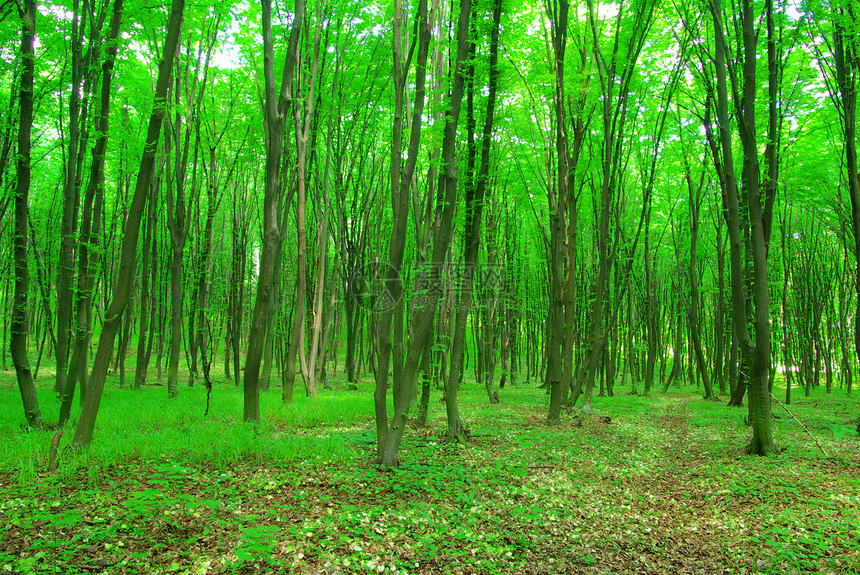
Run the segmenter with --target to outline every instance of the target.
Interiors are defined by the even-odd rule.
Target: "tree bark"
[[[156,305],[154,296],[155,274],[157,267],[157,252],[155,235],[157,216],[156,208],[157,202],[151,197],[148,204],[143,241],[141,283],[140,316],[136,357],[134,389],[140,389],[146,380],[151,353],[153,336],[155,325],[155,315]],[[150,188],[149,195],[154,196],[155,190]]]
[[[10,350],[27,423],[31,427],[42,427],[43,423],[28,356],[28,308],[29,274],[27,262],[28,222],[29,213],[28,206],[31,178],[31,134],[33,122],[33,103],[35,64],[34,44],[36,7],[34,0],[24,0],[23,6],[19,5],[19,15],[21,19],[21,48],[22,63],[19,102],[20,112],[18,138],[18,154],[16,163],[15,222],[13,243],[15,276],[12,315],[10,325]]]
[[[585,377],[583,410],[590,414],[592,391],[600,359],[606,340],[606,322],[609,279],[613,258],[609,251],[609,222],[613,203],[626,163],[622,161],[626,128],[628,98],[631,82],[638,58],[654,20],[655,2],[644,2],[631,6],[631,14],[619,9],[616,18],[612,51],[608,59],[604,53],[599,38],[599,28],[593,0],[587,0],[588,14],[593,37],[592,49],[594,53],[601,84],[602,101],[603,141],[600,160],[602,177],[599,188],[598,218],[596,236],[598,263],[595,297],[591,312],[591,331],[587,365],[581,377]],[[624,16],[631,18],[631,27],[625,40],[626,58],[622,61],[619,56],[622,27],[620,23]],[[577,390],[583,387],[582,382],[577,382]]]
[[[315,90],[320,61],[320,24],[315,29],[311,76],[307,82],[308,90],[303,115],[301,106],[294,106],[294,131],[296,143],[297,217],[298,232],[297,237],[298,281],[297,306],[293,327],[299,329],[291,334],[298,342],[299,363],[305,385],[306,396],[316,397],[318,393],[318,382],[316,378],[316,365],[322,328],[322,318],[327,256],[328,222],[330,207],[328,186],[325,186],[325,211],[322,227],[319,233],[318,267],[316,271],[316,284],[313,289],[310,356],[306,354],[305,337],[307,284],[307,242],[306,217],[308,178],[309,140],[316,137],[311,131],[316,123]]]
[[[393,27],[393,56],[395,109],[393,118],[390,180],[394,222],[389,242],[388,263],[385,267],[384,280],[385,290],[377,307],[381,313],[374,330],[378,343],[374,398],[378,459],[383,465],[392,466],[396,460],[396,454],[406,421],[402,403],[395,406],[396,414],[390,430],[388,421],[387,402],[388,376],[391,363],[392,341],[392,327],[394,312],[403,295],[402,277],[400,273],[405,251],[406,228],[409,205],[408,191],[417,160],[426,90],[426,72],[431,30],[428,14],[427,0],[419,0],[417,8],[418,30],[416,71],[412,123],[405,162],[401,160],[402,126],[407,71],[402,54],[402,0],[396,0]],[[402,388],[403,384],[402,380],[394,382],[395,387]]]
[[[467,319],[471,306],[474,282],[477,265],[483,213],[490,163],[490,151],[494,120],[498,74],[497,64],[498,60],[499,24],[501,12],[501,0],[495,0],[493,12],[493,25],[490,43],[490,66],[486,112],[481,141],[481,162],[478,174],[474,172],[474,155],[477,151],[473,143],[470,152],[471,157],[469,163],[472,170],[469,176],[472,180],[466,187],[466,217],[464,231],[463,282],[460,286],[460,300],[457,309],[449,370],[449,384],[445,397],[448,422],[446,437],[448,441],[464,442],[466,438],[457,400],[459,387],[458,377],[463,361]],[[474,88],[474,70],[472,66],[469,81],[470,85],[469,108],[473,108]],[[470,42],[472,54],[474,58],[474,40]],[[475,17],[474,12],[470,17]]]
[[[295,0],[292,24],[280,88],[275,84],[274,67],[274,53],[271,24],[271,0],[261,0],[263,20],[265,98],[264,125],[266,137],[266,163],[263,217],[263,243],[255,304],[249,332],[243,387],[244,393],[244,422],[260,423],[259,372],[265,343],[266,319],[275,278],[275,265],[277,249],[281,240],[278,225],[278,216],[281,194],[280,174],[285,123],[290,105],[292,81],[291,77],[296,60],[296,52],[305,10],[304,0]]]
[[[559,423],[562,400],[562,378],[563,372],[562,347],[565,324],[564,302],[566,281],[571,281],[565,274],[566,245],[568,240],[567,213],[569,174],[569,161],[565,93],[564,63],[567,38],[569,3],[565,0],[550,4],[554,61],[554,106],[556,130],[556,152],[557,170],[555,186],[548,185],[547,192],[550,214],[549,271],[549,307],[547,313],[548,334],[547,357],[547,378],[550,389],[550,404],[547,419],[550,424]]]
[[[166,98],[173,62],[178,44],[185,4],[183,0],[173,0],[166,31],[162,58],[160,62],[152,111],[149,122],[146,141],[135,188],[124,231],[120,264],[112,299],[106,314],[98,347],[88,384],[88,390],[73,442],[82,449],[88,447],[92,440],[95,422],[104,387],[105,380],[116,334],[120,326],[122,314],[131,294],[140,224],[145,206],[154,166],[159,136],[166,109]]]
[[[744,291],[744,274],[740,217],[739,193],[734,161],[728,102],[728,69],[726,63],[727,44],[723,22],[721,0],[709,0],[709,6],[715,29],[716,102],[715,112],[719,131],[719,138],[713,138],[709,126],[705,127],[708,132],[715,165],[720,176],[723,193],[724,209],[729,237],[730,273],[732,304],[733,345],[737,345],[737,351],[740,358],[740,367],[736,384],[729,405],[740,405],[746,385],[753,348],[753,343],[747,328],[747,301]]]
[[[86,26],[89,3],[85,0],[84,9],[80,11],[79,0],[74,0],[73,5],[71,52],[72,80],[69,101],[69,120],[68,147],[63,186],[63,209],[61,227],[61,240],[58,258],[57,297],[57,346],[55,355],[56,363],[56,380],[54,388],[56,393],[63,394],[69,350],[73,293],[72,286],[74,275],[74,266],[73,257],[79,198],[77,162],[80,127],[80,95],[83,75],[82,50],[83,38],[80,30]],[[82,23],[80,16],[82,11],[84,17]]]
[[[855,286],[858,298],[854,326],[860,325],[860,172],[858,168],[856,120],[858,84],[857,76],[860,72],[860,41],[857,37],[856,28],[857,17],[855,5],[849,0],[845,2],[834,2],[832,12],[834,22],[833,31],[833,49],[836,85],[839,95],[841,107],[837,104],[837,111],[841,111],[843,134],[843,145],[846,162],[848,191],[850,200],[856,265]],[[860,329],[854,328],[855,353],[860,360]]]
[[[703,169],[698,186],[694,184],[689,163],[686,155],[683,156],[685,179],[687,184],[690,222],[690,242],[689,275],[690,291],[688,303],[688,322],[698,371],[701,376],[706,399],[716,399],[713,390],[701,339],[701,327],[698,312],[700,301],[697,256],[699,236],[699,216],[702,200],[701,194],[705,178],[705,173]]]
[[[469,24],[471,13],[471,0],[462,0],[457,21],[457,53],[452,81],[448,108],[445,115],[442,151],[442,167],[439,178],[436,209],[439,226],[436,231],[431,262],[436,265],[445,260],[453,234],[453,217],[457,199],[458,183],[455,149],[456,136],[465,83],[466,56],[468,52]],[[394,379],[395,412],[390,430],[386,432],[379,462],[385,467],[391,467],[396,463],[398,450],[405,428],[407,413],[416,391],[416,382],[420,357],[438,307],[438,296],[426,298],[418,297],[413,303],[414,325],[400,380]],[[397,232],[392,234],[391,251],[398,255],[398,266],[389,266],[389,273],[399,270],[405,243],[406,218],[409,204],[409,179],[401,178],[400,183]],[[419,42],[419,71],[426,66],[426,47],[422,45],[424,38],[430,39],[426,19],[421,18],[421,38]],[[413,118],[413,125],[422,119],[416,102]],[[426,4],[423,0],[419,6],[419,14],[426,13]],[[410,150],[413,150],[413,139],[416,135],[414,130],[410,140]],[[418,142],[414,141],[414,151],[418,150]],[[413,162],[409,174],[415,170]],[[421,99],[422,109],[424,96],[422,92]],[[450,374],[449,386],[454,375]]]
[[[88,346],[92,330],[92,311],[93,291],[99,258],[97,249],[101,233],[100,229],[104,206],[104,167],[109,128],[110,102],[113,69],[117,53],[117,40],[119,36],[124,0],[115,0],[110,25],[110,34],[106,49],[106,56],[102,65],[102,86],[99,107],[95,120],[98,137],[92,152],[93,159],[91,164],[89,181],[85,194],[79,242],[76,311],[76,325],[73,350],[70,362],[58,421],[61,427],[69,419],[75,384],[85,375]]]
[[[771,365],[770,294],[768,281],[767,258],[770,224],[770,215],[762,196],[765,188],[760,181],[755,115],[757,30],[752,0],[743,0],[744,87],[744,105],[740,133],[748,174],[747,185],[752,247],[755,346],[753,352],[749,389],[750,412],[753,435],[751,442],[747,447],[747,453],[758,455],[771,455],[776,453],[771,426],[771,396],[769,384]],[[766,0],[769,39],[773,37],[773,0]],[[776,81],[771,74],[770,83]]]

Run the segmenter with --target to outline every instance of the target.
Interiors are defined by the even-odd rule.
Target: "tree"
[[[843,137],[843,145],[846,173],[846,178],[851,207],[851,220],[854,243],[854,251],[857,264],[856,284],[858,303],[856,310],[854,336],[856,356],[860,359],[860,329],[855,328],[860,324],[860,166],[858,168],[856,119],[857,109],[858,75],[860,77],[860,41],[859,37],[857,7],[849,0],[840,0],[831,3],[833,45],[832,43],[833,64],[826,66],[830,76],[828,82],[832,100],[839,116]]]
[[[551,184],[552,179],[548,178],[547,193],[550,217],[549,268],[550,283],[549,290],[549,306],[547,314],[549,340],[547,344],[548,379],[551,393],[548,422],[559,423],[562,398],[562,342],[566,316],[564,312],[565,285],[572,285],[570,261],[565,271],[566,254],[564,247],[569,241],[567,223],[567,204],[570,199],[568,187],[570,182],[569,173],[571,169],[568,148],[568,135],[567,131],[564,64],[567,39],[569,4],[566,0],[548,5],[551,19],[555,77],[554,104],[556,131],[556,153],[558,165],[555,186]],[[577,249],[574,242],[572,249]]]
[[[308,273],[308,254],[307,221],[308,189],[310,181],[308,164],[311,153],[310,147],[311,129],[315,123],[316,106],[314,96],[320,61],[320,34],[321,20],[326,18],[321,12],[321,3],[317,2],[317,15],[318,24],[315,28],[311,73],[306,85],[306,99],[303,106],[301,100],[301,83],[297,82],[294,88],[295,98],[293,105],[294,132],[296,151],[297,242],[297,282],[296,305],[294,316],[293,346],[297,349],[302,377],[304,381],[307,395],[316,398],[318,385],[315,376],[316,358],[321,326],[323,287],[325,268],[325,254],[320,254],[320,266],[317,272],[318,281],[313,290],[311,353],[309,359],[305,343],[306,307],[308,295],[307,277]],[[327,210],[321,233],[325,241],[328,239]],[[298,76],[304,80],[305,73]]]
[[[57,317],[56,376],[55,391],[60,395],[64,391],[66,375],[66,365],[69,353],[69,347],[73,292],[74,264],[73,260],[74,238],[80,191],[78,152],[80,142],[81,114],[81,98],[83,70],[87,68],[83,63],[82,48],[83,43],[82,30],[86,25],[90,4],[85,0],[83,10],[80,9],[79,0],[74,0],[73,5],[73,15],[71,47],[72,84],[69,99],[68,150],[63,185],[63,195],[62,234],[58,260],[57,295]]]
[[[125,226],[118,274],[110,305],[106,313],[89,382],[89,387],[73,441],[77,447],[86,448],[91,443],[97,414],[103,391],[108,367],[113,351],[114,340],[122,319],[122,314],[130,298],[136,260],[136,252],[140,226],[153,173],[157,148],[163,119],[165,115],[167,90],[179,39],[185,5],[184,0],[173,0],[166,29],[162,56],[159,67],[153,106],[148,125],[146,140],[133,196]]]
[[[636,70],[636,63],[645,45],[648,33],[654,21],[656,2],[650,1],[633,4],[627,10],[619,9],[615,18],[611,48],[607,54],[600,40],[600,29],[593,0],[587,1],[592,38],[592,48],[598,72],[602,97],[602,141],[600,145],[600,180],[598,197],[596,243],[598,265],[595,292],[590,321],[591,331],[587,364],[582,371],[574,392],[574,402],[585,384],[583,411],[591,412],[591,396],[599,361],[606,341],[607,304],[610,274],[614,253],[610,253],[609,236],[612,207],[617,192],[622,183],[626,163],[624,141],[630,112],[629,107],[631,86]]]
[[[447,436],[448,441],[465,441],[463,426],[457,402],[458,378],[463,362],[467,317],[471,307],[473,286],[477,264],[482,223],[482,216],[488,184],[492,138],[498,79],[497,63],[498,59],[499,25],[501,14],[501,0],[494,0],[492,29],[490,43],[488,92],[485,118],[481,139],[480,169],[475,173],[475,157],[477,152],[474,140],[474,65],[470,69],[469,80],[468,108],[470,139],[468,164],[469,168],[465,199],[466,217],[463,232],[463,283],[460,287],[460,300],[457,309],[449,370],[448,384],[445,398],[448,423]],[[473,59],[475,38],[471,38],[471,50]],[[475,17],[476,5],[471,16]]]
[[[204,158],[204,167],[207,204],[197,263],[195,285],[191,298],[191,312],[188,319],[188,328],[190,344],[191,364],[189,368],[189,386],[193,385],[197,370],[197,356],[199,350],[201,359],[205,358],[211,339],[211,335],[208,325],[207,312],[212,284],[213,253],[214,247],[216,219],[220,206],[225,195],[224,190],[232,179],[241,153],[249,138],[253,121],[249,122],[243,138],[237,147],[231,163],[225,174],[220,165],[221,161],[216,154],[232,123],[239,119],[235,111],[237,96],[233,91],[233,74],[230,78],[230,103],[227,110],[227,115],[220,129],[213,109],[208,115],[209,121],[204,124],[206,135],[205,143],[208,160]],[[214,96],[210,95],[211,104],[210,109],[217,108]],[[201,138],[199,122],[197,138]],[[204,100],[204,111],[208,108]],[[215,348],[213,344],[212,349],[213,354]]]
[[[280,240],[278,225],[278,211],[281,197],[280,176],[283,142],[287,115],[290,111],[292,94],[292,76],[305,9],[304,0],[295,0],[292,24],[280,86],[275,83],[274,68],[274,48],[271,25],[271,0],[261,0],[263,23],[265,96],[264,105],[264,121],[266,149],[265,187],[263,209],[263,242],[255,303],[251,322],[243,385],[244,393],[244,422],[260,423],[259,382],[260,366],[263,354],[270,298],[274,284],[276,254]]]
[[[102,80],[101,96],[95,120],[98,136],[93,150],[89,181],[85,193],[78,249],[78,267],[76,305],[76,322],[74,334],[72,355],[69,364],[68,376],[65,381],[58,424],[62,425],[69,419],[75,384],[86,376],[86,362],[92,329],[92,307],[94,286],[98,261],[98,246],[101,233],[100,229],[104,208],[104,167],[108,136],[111,89],[114,65],[118,49],[116,42],[119,36],[123,10],[123,0],[115,0],[110,25],[110,33],[101,72]]]
[[[376,368],[374,399],[378,460],[384,465],[389,467],[395,464],[397,450],[405,428],[407,410],[411,400],[409,383],[400,375],[401,364],[395,367],[395,379],[392,391],[395,398],[395,414],[389,427],[386,395],[389,385],[389,368],[392,362],[392,326],[394,315],[403,296],[403,289],[401,272],[406,244],[406,226],[410,200],[408,192],[418,157],[426,89],[426,70],[432,24],[428,12],[427,0],[419,0],[416,13],[417,37],[417,54],[411,127],[405,161],[401,161],[403,121],[407,75],[410,61],[403,58],[402,24],[403,12],[401,0],[396,0],[393,24],[393,69],[394,107],[390,172],[391,200],[394,221],[388,244],[388,264],[385,269],[383,301],[380,306],[381,312],[375,326],[378,343],[378,364]],[[393,363],[400,364],[403,358],[397,353]]]
[[[171,255],[170,290],[171,326],[167,385],[169,397],[176,397],[178,393],[178,370],[183,321],[183,283],[184,271],[183,260],[185,247],[191,228],[191,209],[197,205],[197,174],[200,139],[195,137],[191,184],[191,202],[187,201],[185,193],[189,151],[192,136],[199,136],[199,124],[203,98],[209,78],[209,67],[222,15],[218,12],[209,25],[205,36],[201,36],[193,66],[190,33],[186,48],[184,75],[181,58],[177,59],[174,74],[174,117],[171,122],[168,116],[168,126],[165,137],[166,142],[174,145],[175,163],[172,171],[168,170],[167,200],[167,217],[166,222],[170,235]],[[183,92],[186,98],[184,115],[181,99]]]
[[[741,375],[748,367],[750,391],[750,415],[754,436],[747,450],[751,453],[769,455],[775,453],[770,418],[770,390],[768,380],[771,360],[770,341],[770,303],[767,268],[767,248],[773,202],[768,199],[762,200],[764,189],[760,179],[755,112],[757,40],[754,8],[750,0],[744,1],[739,23],[743,50],[742,83],[734,69],[726,65],[725,56],[728,49],[720,0],[709,0],[709,6],[715,30],[715,58],[717,82],[716,114],[720,132],[721,163],[713,143],[715,165],[722,166],[721,182],[726,200],[731,252],[731,274],[733,301],[733,323],[742,358]],[[728,107],[727,79],[731,80],[735,101],[737,119],[744,157],[744,189],[750,228],[748,233],[753,270],[752,283],[755,341],[748,330],[746,319],[747,310],[741,256],[741,222],[738,185],[735,174]],[[767,14],[771,14],[773,6],[768,1]],[[743,385],[739,382],[740,392],[735,396],[743,394]],[[771,25],[768,25],[768,37],[772,35]],[[771,72],[770,82],[776,81]]]
[[[701,339],[701,327],[699,313],[700,302],[699,287],[699,278],[697,258],[699,235],[700,213],[703,200],[702,191],[706,182],[706,169],[700,171],[698,185],[695,182],[687,155],[682,150],[682,159],[684,166],[684,178],[687,185],[689,209],[690,233],[690,251],[688,276],[690,288],[687,306],[688,321],[697,368],[704,386],[706,399],[715,399],[710,377]]]
[[[31,180],[31,135],[33,123],[33,101],[35,66],[34,42],[36,6],[34,0],[24,0],[24,5],[18,4],[18,11],[21,22],[21,67],[19,101],[18,154],[16,164],[17,183],[15,189],[14,216],[15,223],[13,240],[15,281],[13,307],[10,329],[10,350],[27,422],[32,427],[41,427],[43,423],[29,362],[28,351],[28,319],[27,315],[29,284],[29,275],[27,261],[28,229],[28,203]]]

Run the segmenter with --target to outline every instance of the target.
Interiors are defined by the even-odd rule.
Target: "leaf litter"
[[[15,573],[243,573],[554,574],[558,573],[625,574],[860,573],[860,469],[855,440],[833,438],[827,448],[838,456],[824,459],[797,447],[770,460],[741,456],[744,430],[732,426],[735,412],[713,407],[720,416],[702,422],[693,399],[679,394],[653,398],[635,398],[638,408],[628,412],[607,401],[591,416],[571,412],[559,426],[546,427],[534,405],[512,403],[467,412],[472,428],[482,430],[467,446],[444,444],[444,420],[438,416],[427,429],[411,429],[402,448],[400,468],[384,472],[371,464],[373,444],[365,438],[354,441],[355,466],[322,462],[289,462],[250,460],[237,464],[209,462],[192,465],[167,456],[157,462],[134,459],[111,466],[96,478],[62,482],[47,473],[25,486],[9,473],[0,474],[0,571]],[[781,439],[794,437],[788,427],[780,432]]]

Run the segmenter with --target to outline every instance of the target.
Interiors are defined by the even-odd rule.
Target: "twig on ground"
[[[212,382],[210,378],[211,361],[214,357],[214,350],[209,360],[207,360],[206,353],[206,348],[207,342],[205,338],[201,343],[201,358],[203,363],[203,367],[205,386],[207,390],[206,403],[206,408],[204,413],[204,417],[208,416],[212,387]],[[208,318],[206,318],[207,333],[211,333],[211,327],[209,324]]]
[[[787,406],[780,401],[772,392],[771,395],[786,411],[803,429],[813,440],[822,452],[825,457],[830,457],[829,456],[823,447],[814,436],[803,423],[800,422],[797,418],[792,412],[788,410]]]
[[[56,433],[52,439],[49,453],[48,466],[48,470],[52,472],[57,470],[58,466],[58,448],[60,440],[63,434],[63,430],[61,427]]]

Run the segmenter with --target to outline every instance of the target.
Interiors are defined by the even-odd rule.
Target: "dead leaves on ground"
[[[740,573],[845,573],[860,570],[860,489],[857,458],[760,460],[715,453],[709,447],[720,430],[693,425],[684,399],[657,401],[647,416],[610,412],[593,416],[571,415],[559,426],[547,427],[539,417],[510,401],[494,409],[492,421],[472,414],[472,428],[488,432],[476,434],[469,447],[446,445],[433,429],[416,431],[406,440],[402,469],[386,474],[367,464],[352,469],[316,463],[282,468],[276,462],[190,466],[168,459],[160,463],[135,461],[116,467],[96,485],[57,485],[49,476],[30,486],[18,486],[9,475],[0,477],[5,495],[0,510],[0,570],[25,573],[436,573],[587,574]],[[368,461],[372,442],[355,441],[356,461]]]

